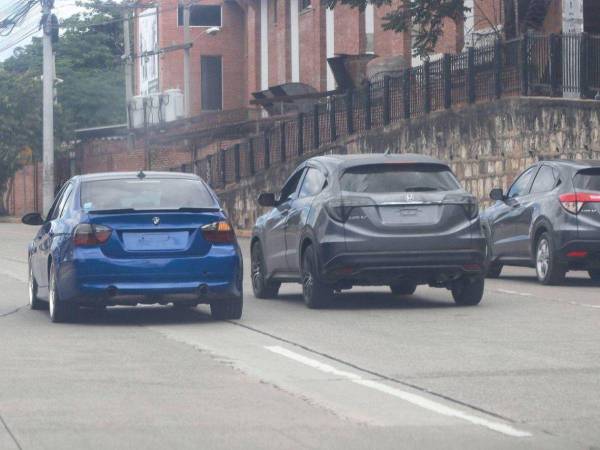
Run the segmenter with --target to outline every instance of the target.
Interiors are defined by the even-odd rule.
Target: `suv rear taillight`
[[[112,233],[112,229],[108,226],[91,224],[78,224],[73,233],[73,242],[75,246],[91,246],[103,244],[108,241]]]
[[[479,213],[479,209],[478,204],[476,200],[473,200],[472,202],[464,204],[463,206],[467,215],[467,217],[471,220],[477,218]]]
[[[209,242],[219,244],[231,243],[235,242],[235,235],[234,231],[232,227],[228,222],[224,221],[218,221],[220,222],[215,222],[202,226],[201,230],[205,239]]]
[[[335,220],[341,222],[345,222],[354,208],[376,206],[376,204],[374,200],[368,197],[350,197],[347,196],[339,198],[333,198],[325,202],[325,208],[329,215]]]
[[[580,192],[582,193],[568,193],[560,195],[559,198],[562,206],[569,212],[575,214],[579,213],[579,212],[585,203],[600,203],[600,194],[590,193]]]

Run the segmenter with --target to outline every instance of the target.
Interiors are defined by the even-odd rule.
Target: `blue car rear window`
[[[139,179],[119,179],[90,181],[82,183],[81,190],[81,205],[83,209],[96,211],[122,209],[146,210],[163,209],[199,208],[218,208],[214,198],[206,187],[201,181],[186,179],[163,178],[161,179],[153,178]]]

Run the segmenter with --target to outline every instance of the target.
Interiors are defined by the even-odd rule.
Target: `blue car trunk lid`
[[[91,223],[108,226],[113,230],[110,239],[101,247],[102,251],[107,257],[118,258],[142,258],[186,256],[200,256],[205,255],[212,245],[204,239],[201,226],[218,221],[223,219],[223,214],[217,211],[195,212],[169,211],[104,212],[89,212],[89,219]]]

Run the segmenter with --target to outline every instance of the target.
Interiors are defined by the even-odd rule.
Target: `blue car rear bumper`
[[[59,293],[61,300],[69,302],[119,304],[164,302],[182,300],[205,303],[222,298],[240,297],[242,293],[242,260],[238,247],[231,245],[213,245],[206,255],[194,257],[164,258],[110,258],[104,255],[99,248],[79,248],[60,264],[58,276]]]

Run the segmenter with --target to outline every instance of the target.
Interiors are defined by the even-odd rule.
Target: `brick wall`
[[[247,35],[246,30],[246,12],[235,2],[224,2],[220,0],[203,0],[202,5],[222,5],[222,30],[212,37],[205,33],[207,27],[190,27],[190,36],[193,46],[190,52],[191,62],[191,79],[192,101],[191,110],[192,114],[199,114],[201,110],[201,66],[200,61],[202,56],[222,56],[223,84],[223,109],[235,109],[247,106],[248,92],[249,85],[246,67],[248,63],[247,58],[249,54],[246,44]],[[183,43],[183,27],[177,27],[177,10],[178,0],[162,0],[159,14],[159,44],[161,48]],[[159,75],[161,91],[173,88],[183,89],[183,50],[178,50],[161,55],[159,61],[160,71]]]
[[[351,8],[347,6],[339,4],[334,8],[335,40],[334,48],[336,54],[350,54],[354,55],[364,53],[366,44],[365,35],[365,20],[364,13],[357,8]]]
[[[308,84],[320,91],[326,91],[326,57],[325,24],[325,7],[319,2],[315,2],[311,8],[301,12],[299,16],[299,33],[301,37],[299,41],[300,67],[300,82]]]
[[[405,57],[406,61],[411,61],[411,39],[410,32],[398,33],[391,31],[387,31],[383,30],[384,18],[386,14],[395,8],[400,3],[396,0],[390,5],[384,5],[374,10],[374,51],[376,55],[384,57],[400,55]]]
[[[42,168],[41,163],[27,165],[19,170],[7,184],[2,203],[8,214],[14,216],[21,216],[29,212],[33,212],[40,211],[42,207]]]

